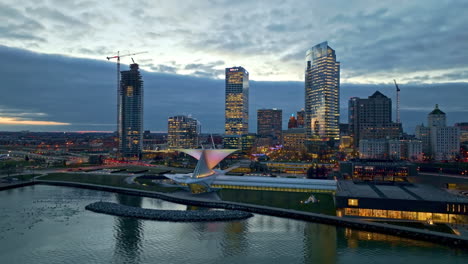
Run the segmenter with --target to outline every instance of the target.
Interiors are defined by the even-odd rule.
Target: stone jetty
[[[233,210],[195,210],[191,211],[177,210],[164,210],[150,209],[128,206],[116,203],[104,202],[95,202],[86,206],[85,209],[95,212],[108,214],[117,216],[130,217],[144,219],[161,221],[182,222],[226,221],[246,219],[253,216],[253,214],[248,212]]]

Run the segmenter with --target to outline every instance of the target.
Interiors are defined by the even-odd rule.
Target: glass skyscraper
[[[242,67],[234,67],[230,68],[226,68],[225,73],[226,74],[225,81],[225,133],[226,137],[224,146],[230,148],[241,148],[241,136],[248,134],[248,108],[249,100],[248,102],[249,90],[249,73]]]
[[[179,116],[168,117],[168,144],[169,148],[180,148],[187,149],[198,148],[199,146],[200,123],[196,119],[189,116],[179,115]]]
[[[121,71],[121,75],[120,88],[118,92],[118,125],[119,151],[120,155],[125,158],[139,158],[142,150],[143,134],[143,81],[140,73],[138,64],[131,64],[129,71]]]
[[[225,82],[226,86],[225,101],[225,135],[243,135],[248,133],[248,108],[249,100],[248,102],[249,90],[249,73],[242,67],[234,67],[230,68],[226,68],[226,77]]]
[[[339,124],[340,110],[339,106],[340,74],[340,63],[336,61],[336,55],[334,50],[328,46],[328,42],[323,42],[311,48],[306,54],[305,83],[305,126],[306,134],[308,139],[334,140],[339,140]]]

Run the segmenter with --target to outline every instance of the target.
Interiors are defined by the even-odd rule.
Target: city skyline
[[[104,59],[118,50],[125,52],[148,51],[135,57],[148,80],[148,93],[145,99],[150,115],[145,116],[146,130],[163,131],[166,117],[181,114],[197,115],[208,133],[222,133],[218,105],[206,101],[219,102],[220,96],[219,90],[225,66],[242,65],[251,71],[251,98],[248,108],[252,112],[262,108],[279,108],[284,110],[284,118],[303,107],[303,100],[300,90],[304,80],[303,55],[307,47],[327,40],[336,51],[342,64],[341,71],[340,122],[346,122],[347,102],[350,97],[360,97],[378,90],[382,91],[395,101],[392,80],[397,79],[402,88],[401,114],[405,132],[413,133],[414,129],[424,118],[424,113],[438,102],[451,117],[448,123],[463,122],[468,110],[463,99],[457,96],[468,87],[463,54],[455,51],[465,40],[458,29],[464,23],[439,14],[442,9],[449,14],[460,12],[467,6],[452,0],[450,6],[437,2],[414,2],[410,5],[404,4],[391,10],[380,4],[367,5],[362,0],[345,9],[345,5],[334,3],[328,5],[314,4],[315,10],[328,10],[326,19],[306,18],[294,24],[290,20],[299,18],[300,14],[284,12],[300,10],[302,3],[293,1],[290,5],[271,7],[265,2],[260,1],[253,4],[269,14],[258,34],[262,38],[254,44],[245,37],[253,35],[248,29],[240,37],[228,22],[238,17],[250,18],[241,23],[253,22],[248,3],[239,3],[239,10],[226,13],[215,3],[200,1],[199,5],[209,14],[226,17],[219,26],[210,25],[205,18],[200,20],[200,29],[211,28],[219,33],[218,42],[228,41],[225,46],[213,45],[214,32],[200,37],[200,41],[208,41],[204,47],[187,55],[188,50],[181,46],[180,36],[193,36],[201,33],[185,22],[194,20],[193,15],[186,17],[187,21],[174,24],[171,30],[160,33],[135,31],[132,38],[142,40],[131,47],[117,47],[116,34],[111,37],[104,33],[96,37],[96,29],[119,26],[125,19],[90,25],[91,21],[99,20],[96,11],[107,4],[102,2],[92,9],[94,4],[49,2],[37,7],[32,3],[14,5],[6,3],[0,4],[0,11],[7,19],[0,49],[0,55],[10,63],[0,66],[5,75],[4,86],[16,88],[8,90],[4,100],[0,101],[0,130],[9,131],[29,130],[36,131],[78,131],[89,130],[114,131],[112,121],[110,90],[112,83],[111,70],[115,64]],[[179,12],[168,2],[162,2],[161,6],[167,13],[147,15],[153,10],[150,4],[145,3],[129,11],[141,21],[150,24],[159,18],[162,29],[170,24],[167,15]],[[74,30],[87,28],[65,45],[66,38],[59,40],[64,27]],[[437,27],[411,35],[420,19],[425,19],[425,24],[436,23]],[[168,36],[178,43],[156,50],[152,44],[155,38],[166,41]],[[425,10],[428,14],[395,19],[411,11],[421,12]],[[256,119],[250,114],[248,132],[256,131]],[[443,56],[427,56],[436,48],[446,51]],[[95,41],[88,45],[78,45],[84,40],[92,36]],[[118,3],[112,12],[122,12],[123,3]],[[384,34],[376,27],[385,27],[389,31]],[[204,109],[196,108],[196,102],[202,102]],[[94,96],[86,98],[84,89]],[[67,78],[55,77],[57,71]],[[78,109],[85,103],[89,109]],[[444,94],[438,94],[438,89],[444,89]],[[278,35],[265,35],[264,31]],[[394,50],[399,45],[406,48]],[[98,46],[105,39],[106,45]],[[130,62],[129,56],[122,63]],[[122,26],[122,30],[128,29],[128,25]],[[164,98],[158,98],[158,94],[164,94]],[[162,104],[155,104],[159,100],[164,100]],[[340,22],[349,26],[344,29]],[[63,12],[72,8],[74,12]],[[343,34],[332,34],[338,30]],[[37,35],[47,29],[45,34]],[[290,43],[289,38],[297,40]]]
[[[8,263],[65,263],[80,260],[93,263],[123,262],[128,263],[174,262],[255,263],[402,262],[456,262],[468,258],[468,211],[468,70],[467,0],[325,1],[277,0],[236,1],[218,0],[140,0],[131,2],[119,0],[54,0],[22,1],[1,0],[0,15],[4,20],[0,27],[0,72],[2,92],[0,99],[0,203],[4,217],[0,218],[0,255]]]
[[[116,100],[115,83],[115,63],[84,59],[69,58],[58,55],[47,55],[34,53],[24,50],[0,46],[0,54],[10,64],[0,64],[0,70],[6,73],[4,83],[17,89],[8,90],[9,98],[0,102],[0,131],[19,131],[23,130],[40,131],[115,131],[115,104]],[[146,91],[145,96],[145,130],[166,131],[167,117],[179,114],[191,114],[197,117],[209,133],[224,133],[224,80],[217,80],[206,78],[147,72],[140,70],[144,74]],[[401,114],[404,131],[412,133],[415,127],[426,119],[427,112],[433,110],[433,105],[437,103],[449,114],[448,123],[465,122],[465,117],[468,112],[464,98],[459,96],[467,87],[467,83],[441,83],[432,85],[411,84],[401,85]],[[262,108],[279,108],[284,110],[283,123],[287,124],[286,117],[304,106],[304,82],[272,82],[250,81],[250,108],[252,112]],[[389,80],[388,84],[372,85],[361,85],[341,83],[340,112],[347,113],[347,102],[350,97],[366,97],[378,90],[386,94],[395,102],[395,85]],[[256,131],[256,117],[250,115],[250,132]],[[340,122],[347,123],[347,114],[343,114]],[[158,101],[159,94],[164,94],[164,101]],[[45,96],[52,93],[55,96]],[[205,106],[198,107],[199,103]],[[444,90],[442,94],[437,91]]]

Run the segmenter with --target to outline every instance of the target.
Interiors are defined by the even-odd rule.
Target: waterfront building
[[[296,174],[300,174],[305,175],[310,167],[316,167],[319,165],[305,162],[282,162],[268,161],[266,162],[262,162],[260,163],[266,165],[271,172],[278,173]],[[323,166],[329,169],[334,165],[331,164],[320,164]]]
[[[306,137],[304,128],[290,128],[290,129],[283,131],[282,139],[283,143],[283,148],[286,150],[298,151],[298,152],[306,150],[305,149],[305,143]]]
[[[468,223],[468,198],[450,193],[445,190],[424,184],[396,183],[394,185],[369,183],[344,180],[340,180],[338,190],[335,196],[336,200],[337,216],[355,217],[369,219],[395,219],[399,220],[442,223],[464,224]]]
[[[138,64],[130,64],[130,70],[121,72],[120,88],[118,92],[118,129],[119,151],[120,156],[124,158],[139,158],[142,152],[143,136],[143,81],[140,73]]]
[[[429,113],[427,118],[428,122],[428,128],[423,124],[416,127],[416,137],[422,140],[424,153],[428,157],[438,161],[443,160],[451,160],[456,158],[460,153],[460,128],[455,126],[454,127],[446,126],[446,114],[440,110],[436,103],[435,109]]]
[[[339,140],[339,126],[340,108],[339,104],[340,90],[340,64],[336,59],[335,51],[329,46],[327,42],[323,42],[309,49],[306,54],[305,81],[305,124],[307,139],[315,138],[325,140]]]
[[[402,132],[402,128],[400,123],[392,123],[392,106],[391,99],[387,97],[378,91],[376,91],[373,95],[363,99],[354,97],[349,100],[349,131],[354,141],[355,146],[358,147],[361,139],[398,139]]]
[[[168,143],[168,147],[173,149],[178,148],[199,148],[199,138],[201,127],[199,121],[189,116],[181,115],[170,117],[168,119],[168,138],[167,136]]]
[[[185,149],[181,151],[193,157],[198,160],[196,167],[193,173],[183,174],[165,174],[164,176],[172,180],[177,184],[182,187],[188,188],[191,193],[202,193],[217,190],[221,188],[228,189],[260,190],[275,191],[298,192],[310,192],[333,193],[336,191],[336,180],[330,180],[301,179],[291,178],[278,178],[255,176],[226,176],[225,173],[231,169],[224,170],[214,169],[221,161],[236,150],[218,149]]]
[[[273,144],[278,144],[281,142],[282,126],[282,110],[274,108],[272,109],[261,109],[257,110],[257,136],[264,138],[272,138]]]

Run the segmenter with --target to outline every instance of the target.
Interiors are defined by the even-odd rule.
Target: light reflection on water
[[[402,262],[421,263],[462,263],[468,257],[468,253],[453,250],[429,243],[391,236],[281,218],[259,215],[243,221],[197,223],[176,223],[151,221],[105,215],[84,210],[84,206],[95,201],[110,201],[132,206],[139,206],[147,208],[181,210],[200,210],[198,207],[175,204],[160,200],[81,189],[38,185],[0,192],[0,263],[200,263],[316,263],[398,263]]]

